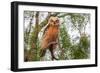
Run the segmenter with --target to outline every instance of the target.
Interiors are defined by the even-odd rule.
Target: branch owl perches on
[[[52,60],[56,59],[56,60],[58,59],[54,56],[54,52],[53,51],[56,47],[58,43],[58,39],[59,29],[59,21],[58,17],[54,16],[51,16],[48,21],[48,24],[46,26],[44,30],[43,37],[41,43],[40,57],[43,57],[45,54],[47,49],[49,49],[49,50],[51,54],[52,59],[51,57]]]

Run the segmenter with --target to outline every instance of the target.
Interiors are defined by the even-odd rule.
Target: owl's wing
[[[41,30],[38,35],[39,40],[41,41],[45,35],[46,31],[48,30],[49,24],[46,24]]]
[[[48,30],[49,24],[48,24],[44,27],[43,36],[45,35],[47,30]]]

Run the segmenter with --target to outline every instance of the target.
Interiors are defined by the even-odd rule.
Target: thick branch
[[[39,12],[37,12],[35,18],[36,16],[36,21],[34,33],[34,38],[33,42],[36,43],[38,35],[38,31],[39,27],[38,29],[39,24],[38,26],[39,22]]]

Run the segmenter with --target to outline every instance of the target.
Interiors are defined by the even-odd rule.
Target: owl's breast
[[[48,28],[47,35],[50,37],[48,38],[52,40],[56,40],[56,39],[58,36],[58,28],[57,28],[52,27]]]

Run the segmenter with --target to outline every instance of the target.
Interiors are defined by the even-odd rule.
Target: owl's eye
[[[50,22],[53,22],[53,20],[50,20]]]
[[[59,23],[59,20],[56,20],[56,23]]]

